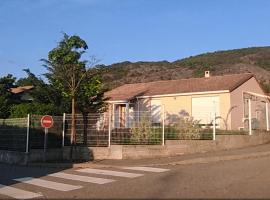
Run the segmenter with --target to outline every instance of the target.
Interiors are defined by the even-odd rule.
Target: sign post
[[[47,147],[48,133],[48,129],[52,127],[53,125],[53,120],[52,116],[46,115],[44,115],[41,119],[41,126],[45,129],[44,133],[45,131],[44,138],[44,161],[46,161],[46,153]]]

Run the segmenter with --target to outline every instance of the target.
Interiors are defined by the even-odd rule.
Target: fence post
[[[108,148],[110,148],[111,144],[111,111],[110,109],[108,115],[109,113],[109,121],[108,119],[109,123],[108,130],[109,128],[108,133]]]
[[[213,126],[213,140],[216,140],[216,113],[214,113]]]
[[[266,127],[268,132],[269,130],[269,114],[268,111],[269,113],[268,106],[268,102],[266,102]]]
[[[252,126],[251,119],[252,121],[251,114],[251,99],[248,99],[248,107],[249,111],[248,109],[249,113],[249,135],[252,135]]]
[[[66,146],[65,145],[65,125],[66,117],[66,113],[63,113],[63,121],[62,134],[62,147]]]
[[[128,128],[129,128],[129,103],[126,103],[126,107],[125,118],[125,127]]]
[[[166,145],[165,144],[165,107],[166,106],[162,105],[162,146]]]
[[[30,114],[28,114],[27,117],[27,129],[26,144],[26,153],[29,153],[29,139],[30,125]]]

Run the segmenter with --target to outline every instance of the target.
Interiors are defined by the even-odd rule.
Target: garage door
[[[200,120],[200,124],[210,124],[213,119],[214,115],[215,112],[218,117],[220,113],[219,108],[219,97],[217,96],[213,96],[211,97],[200,97],[192,98],[192,115],[195,120]]]

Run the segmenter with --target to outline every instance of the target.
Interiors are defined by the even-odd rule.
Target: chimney
[[[209,78],[210,76],[210,71],[205,71],[205,78]]]

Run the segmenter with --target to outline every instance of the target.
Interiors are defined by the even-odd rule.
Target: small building
[[[21,100],[26,102],[33,101],[33,99],[31,95],[29,93],[32,89],[33,91],[34,86],[21,86],[14,88],[10,88],[9,91],[14,95],[15,95]]]
[[[201,125],[204,126],[213,124],[213,119],[216,115],[217,123],[217,127],[221,129],[236,130],[242,129],[245,125],[245,121],[248,117],[249,110],[246,95],[251,94],[261,95],[262,97],[266,96],[259,83],[253,75],[249,73],[214,76],[210,76],[210,72],[206,70],[204,78],[194,78],[175,80],[156,81],[152,82],[144,83],[126,84],[116,88],[106,93],[105,96],[108,100],[110,112],[113,113],[113,127],[129,127],[131,122],[139,119],[143,112],[151,113],[152,120],[152,124],[161,123],[162,117],[162,113],[165,113],[165,123],[172,123],[182,117],[191,117],[195,120],[198,120]],[[266,108],[265,104],[269,102],[266,97],[266,101],[262,102],[253,99],[252,104],[252,118],[259,118],[259,116],[265,116]]]

